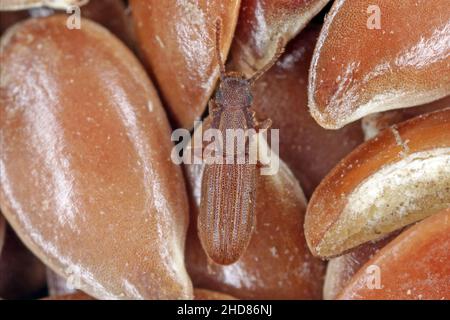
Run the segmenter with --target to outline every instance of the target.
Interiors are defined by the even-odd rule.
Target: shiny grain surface
[[[374,137],[384,129],[390,126],[420,115],[450,107],[450,96],[438,100],[424,105],[413,107],[401,109],[392,110],[384,112],[376,113],[365,116],[362,120],[362,126],[364,133],[365,139],[368,140]]]
[[[170,161],[170,127],[155,91],[141,66],[129,50],[105,29],[84,19],[82,30],[70,30],[65,27],[65,16],[53,16],[45,19],[32,19],[13,28],[2,37],[1,51],[2,75],[0,89],[0,135],[2,146],[0,161],[1,176],[0,203],[2,211],[25,244],[57,273],[65,277],[74,276],[79,278],[81,288],[92,296],[105,299],[128,298],[192,298],[192,287],[184,267],[184,239],[188,221],[186,194],[181,170]]]
[[[216,19],[220,18],[222,22],[221,49],[223,60],[225,60],[230,46],[238,16],[240,0],[212,1],[201,0],[191,1],[164,1],[132,0],[131,5],[135,26],[138,46],[144,60],[154,75],[171,116],[179,126],[192,128],[194,120],[202,115],[219,76],[218,64],[214,56],[215,24]]]
[[[306,201],[298,182],[284,163],[280,163],[280,172],[272,176],[261,176],[257,169],[257,182],[255,214],[256,218],[256,226],[247,249],[237,262],[231,265],[223,266],[216,264],[209,260],[203,250],[197,235],[196,220],[200,203],[201,188],[202,166],[192,165],[186,168],[191,193],[191,214],[192,222],[188,234],[186,253],[186,260],[188,271],[193,281],[196,286],[229,294],[239,299],[317,299],[321,297],[324,271],[325,271],[323,262],[312,257],[307,247],[303,232],[303,218],[306,205]]]
[[[311,65],[309,89],[309,107],[314,118],[324,127],[334,129],[339,128],[370,113],[424,104],[443,97],[450,94],[450,13],[448,0],[410,0],[406,1],[338,0],[334,4],[327,17],[318,42]],[[380,29],[369,29],[370,17],[373,13],[369,7],[375,5],[380,9]]]
[[[450,208],[449,208],[416,224],[404,232],[382,249],[371,259],[366,263],[345,288],[338,298],[343,299],[352,299],[427,300],[450,300],[450,266],[449,262],[450,258]],[[370,283],[372,274],[365,272],[366,268],[371,265],[378,267],[380,271],[382,288],[375,290],[369,288],[366,284]]]
[[[373,240],[434,213],[450,205],[450,108],[414,118],[395,127],[385,130],[376,137],[361,145],[340,162],[324,179],[314,193],[308,206],[305,223],[306,239],[311,250],[316,256],[329,257],[338,255],[364,242]]]
[[[307,94],[308,72],[312,54],[321,26],[311,25],[298,35],[288,46],[285,53],[280,59],[278,63],[256,82],[252,90],[254,97],[253,107],[258,118],[262,119],[271,118],[273,123],[271,128],[279,129],[280,141],[280,156],[287,164],[299,181],[308,199],[316,187],[329,171],[345,156],[363,141],[363,136],[359,121],[338,130],[327,130],[318,125],[309,112],[307,105]]]
[[[80,8],[81,16],[92,20],[102,25],[108,29],[131,48],[134,43],[131,26],[130,18],[126,13],[126,8],[124,2],[121,0],[92,0]],[[0,12],[0,34],[2,34],[7,28],[20,21],[38,15],[51,15],[59,12],[55,10],[46,8],[44,9],[36,9],[41,11],[26,10],[16,11],[4,11]],[[71,16],[69,14],[67,18],[68,20]]]
[[[336,298],[349,282],[356,272],[382,248],[395,238],[399,234],[396,232],[377,241],[370,242],[366,243],[343,255],[332,259],[328,262],[326,276],[325,278],[323,295],[325,300],[331,300]]]
[[[238,22],[231,50],[232,59],[234,64],[239,71],[244,72],[249,78],[255,71],[259,70],[270,61],[276,51],[278,42],[281,38],[283,44],[285,44],[299,33],[306,25],[326,4],[330,0],[277,0],[273,1],[259,0],[242,0],[241,5]]]

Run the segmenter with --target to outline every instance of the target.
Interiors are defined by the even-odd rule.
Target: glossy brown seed
[[[450,94],[450,58],[448,54],[450,47],[450,13],[448,0],[375,1],[367,0],[337,0],[328,15],[318,41],[311,65],[309,87],[309,107],[313,116],[323,127],[335,129],[371,113],[419,105],[436,100]],[[379,15],[381,24],[376,23]]]
[[[81,7],[81,15],[86,18],[90,19],[104,26],[131,48],[133,48],[134,44],[133,34],[129,15],[126,12],[125,2],[121,0],[90,0],[85,6]]]
[[[238,22],[231,50],[231,54],[234,66],[248,77],[268,63],[275,53],[279,39],[283,39],[283,45],[296,36],[319,11],[327,4],[329,0],[315,0],[309,1],[287,0],[274,0],[270,1],[262,0],[242,0]]]
[[[382,249],[360,269],[338,297],[340,299],[373,299],[378,300],[382,299],[417,300],[450,300],[450,208],[447,209],[418,223],[405,231]],[[373,279],[375,274],[372,270],[379,270],[380,287],[376,290],[371,286],[377,283]]]
[[[33,298],[42,291],[45,290],[46,283],[45,270],[45,265],[29,251],[19,239],[11,227],[7,226],[5,232],[5,240],[3,250],[0,255],[0,298],[7,299],[26,299]]]
[[[229,294],[239,299],[319,299],[321,295],[324,271],[325,271],[323,262],[312,257],[306,244],[303,232],[303,219],[306,205],[306,201],[298,182],[284,163],[280,161],[280,168],[278,174],[271,176],[257,176],[256,220],[256,226],[248,247],[238,261],[231,265],[225,266],[213,263],[204,252],[197,235],[196,218],[200,204],[202,165],[188,165],[186,171],[191,189],[191,215],[192,221],[189,228],[186,252],[186,260],[188,271],[196,286]]]
[[[261,119],[269,118],[273,121],[272,128],[280,130],[279,146],[281,159],[286,162],[299,181],[308,199],[316,187],[329,171],[345,156],[363,141],[363,135],[359,121],[349,125],[339,130],[327,130],[318,125],[316,121],[311,117],[307,105],[307,93],[308,71],[316,40],[320,30],[320,26],[310,25],[295,38],[288,46],[285,53],[280,59],[278,63],[255,83],[252,90],[254,97],[253,108]]]
[[[308,206],[305,222],[305,231],[308,244],[314,255],[324,257],[336,256],[365,242],[377,239],[391,232],[435,213],[450,205],[450,107],[443,110],[417,117],[385,130],[376,137],[360,146],[339,163],[321,183],[315,191]]]
[[[133,39],[129,16],[126,13],[125,3],[121,0],[90,0],[87,4],[80,8],[81,12],[81,16],[97,22],[107,28],[126,44],[130,47],[133,47],[134,40]],[[0,12],[0,34],[15,23],[30,17],[31,15],[31,11],[16,11],[14,12]],[[46,9],[46,13],[50,15],[55,13],[56,10]],[[70,15],[67,16],[69,19]]]
[[[181,170],[170,161],[171,147],[169,125],[156,93],[144,70],[130,51],[104,28],[87,20],[82,20],[83,28],[70,30],[65,27],[66,16],[53,16],[42,19],[31,19],[12,28],[2,39],[0,98],[0,130],[3,146],[0,156],[1,172],[0,205],[3,213],[23,241],[36,255],[56,272],[65,277],[76,277],[82,290],[95,297],[104,299],[115,298],[192,298],[192,287],[184,266],[184,243],[188,220],[187,199]]]
[[[335,299],[338,295],[345,287],[356,272],[382,248],[398,235],[398,232],[395,233],[377,241],[365,243],[346,254],[332,259],[328,262],[326,275],[324,285],[323,296],[324,294],[324,299],[328,300]]]
[[[366,116],[362,120],[362,126],[364,133],[365,139],[368,140],[374,137],[381,131],[386,128],[390,126],[423,114],[439,110],[446,108],[450,106],[450,96],[424,105],[409,108],[392,110],[380,113],[376,113]]]
[[[216,19],[220,18],[223,24],[221,50],[222,56],[225,60],[230,46],[238,16],[240,0],[212,1],[201,0],[188,2],[184,1],[166,1],[132,0],[131,5],[134,21],[138,46],[144,60],[154,75],[172,117],[178,125],[189,128],[193,127],[194,120],[201,116],[213,91],[219,75],[218,63],[214,55],[215,23]]]
[[[237,299],[231,296],[230,295],[215,291],[204,289],[199,289],[195,288],[194,291],[194,299],[197,300],[235,300]]]
[[[21,10],[42,7],[47,7],[55,9],[65,9],[71,6],[81,6],[86,4],[90,0],[2,0],[0,3],[0,10],[4,11],[8,11]]]

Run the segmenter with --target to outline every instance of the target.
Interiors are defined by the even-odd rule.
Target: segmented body
[[[253,98],[251,91],[252,84],[271,67],[283,52],[282,41],[279,42],[276,54],[268,64],[248,79],[240,72],[226,72],[225,65],[221,57],[220,47],[221,21],[216,19],[216,57],[220,70],[220,82],[214,98],[210,102],[209,109],[212,120],[211,128],[220,130],[222,138],[223,161],[206,164],[203,172],[200,210],[197,223],[199,238],[206,253],[214,262],[226,265],[236,262],[246,249],[250,241],[255,223],[256,186],[257,156],[253,154],[256,130],[264,130],[269,128],[271,123],[270,118],[260,123],[255,120],[255,114],[250,109]],[[228,130],[239,137],[235,140],[235,136],[231,137],[234,141],[227,145]],[[234,145],[234,151],[227,148]],[[233,152],[232,156],[226,152]],[[241,146],[244,139],[245,145]],[[230,156],[233,161],[229,162]]]
[[[202,196],[198,224],[199,236],[205,250],[212,260],[221,264],[229,264],[235,262],[242,255],[249,243],[255,223],[256,183],[256,164],[251,164],[247,155],[243,164],[215,164],[205,165],[202,181]],[[221,130],[226,145],[226,129],[250,129],[254,128],[253,116],[247,107],[242,108],[221,108],[213,115],[212,128]],[[223,155],[226,159],[226,149]],[[248,147],[248,137],[246,143]]]

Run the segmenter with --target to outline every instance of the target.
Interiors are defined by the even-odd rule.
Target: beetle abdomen
[[[214,164],[205,166],[202,181],[202,194],[198,225],[199,238],[205,251],[214,262],[226,265],[237,261],[249,244],[255,222],[254,212],[256,191],[256,166],[252,164]]]

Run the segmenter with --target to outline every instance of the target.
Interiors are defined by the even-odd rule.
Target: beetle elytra
[[[257,165],[253,163],[246,157],[244,163],[235,163],[206,164],[203,172],[200,209],[197,224],[199,237],[203,247],[209,257],[216,263],[226,265],[236,262],[243,253],[249,244],[255,223],[255,205],[256,201]],[[220,44],[221,22],[216,20],[216,42],[215,46],[216,58],[220,67],[220,83],[213,99],[209,103],[209,110],[212,121],[211,128],[217,129],[222,133],[222,137],[226,137],[226,130],[265,130],[271,126],[271,120],[267,119],[261,123],[256,120],[254,112],[250,110],[252,102],[251,85],[275,63],[283,52],[283,48],[280,41],[275,55],[268,64],[249,79],[239,72],[226,72],[220,53]],[[247,154],[249,145],[249,137],[246,135],[245,148]],[[228,156],[225,151],[224,157]]]

